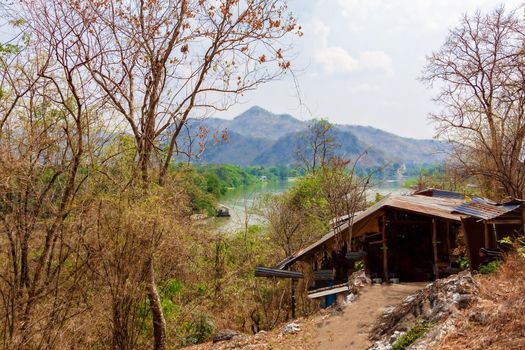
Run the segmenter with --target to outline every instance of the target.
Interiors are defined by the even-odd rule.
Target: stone
[[[347,304],[351,304],[353,302],[357,299],[357,294],[351,293],[346,296],[345,301]]]
[[[479,292],[479,285],[474,279],[469,271],[463,271],[456,275],[452,275],[446,278],[437,280],[407,298],[399,305],[385,310],[382,317],[374,327],[370,339],[376,342],[371,349],[379,350],[387,349],[386,344],[392,345],[402,332],[411,329],[418,322],[433,322],[434,326],[429,332],[418,340],[418,346],[411,346],[411,349],[426,349],[425,347],[444,336],[445,333],[453,327],[452,321],[461,311],[474,303]],[[473,316],[473,318],[483,320],[482,316]]]
[[[212,341],[214,343],[218,342],[231,340],[233,338],[241,335],[242,334],[238,332],[230,329],[225,329],[218,332],[213,336]]]
[[[471,295],[455,293],[453,297],[453,300],[457,307],[461,309],[467,308],[470,304],[472,299],[473,299]]]
[[[367,285],[371,284],[371,280],[370,279],[364,270],[360,270],[353,273],[349,278],[348,282],[349,286],[359,289]]]
[[[282,332],[283,335],[289,334],[293,334],[297,333],[301,331],[300,325],[296,323],[292,322],[284,326]]]
[[[469,314],[469,321],[475,323],[482,325],[488,324],[487,323],[487,318],[488,318],[486,313],[479,310],[472,310]]]

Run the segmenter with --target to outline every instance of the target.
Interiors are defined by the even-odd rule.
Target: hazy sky
[[[258,105],[276,113],[289,113],[303,120],[315,117],[324,117],[335,123],[370,125],[404,136],[419,138],[431,138],[435,131],[427,119],[428,113],[437,108],[432,101],[432,92],[417,79],[425,62],[425,56],[438,49],[444,41],[448,30],[457,24],[462,14],[478,10],[489,11],[502,4],[509,9],[515,9],[524,0],[296,0],[289,0],[289,5],[303,27],[304,37],[294,39],[294,50],[297,56],[294,62],[303,102],[309,109],[300,108],[293,80],[289,77],[277,82],[272,82],[241,98],[241,102],[220,117],[235,116],[252,105]]]

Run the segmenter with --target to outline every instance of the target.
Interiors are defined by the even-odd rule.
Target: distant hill
[[[209,164],[217,164],[226,163],[244,166],[253,165],[271,166],[276,165],[293,165],[297,162],[294,157],[294,151],[300,140],[301,132],[307,129],[308,122],[299,120],[288,114],[274,114],[258,106],[254,106],[233,119],[210,118],[202,120],[190,120],[190,129],[195,130],[201,125],[211,131],[217,131],[228,130],[228,142],[212,142],[211,138],[206,141],[206,149],[200,157],[193,161]],[[444,160],[447,144],[434,140],[421,140],[402,137],[373,127],[353,125],[343,125],[335,124],[334,128],[336,137],[339,144],[338,154],[347,157],[354,157],[366,151],[366,155],[361,162],[361,167],[372,167],[390,164],[404,165],[408,167],[424,167],[440,164]]]

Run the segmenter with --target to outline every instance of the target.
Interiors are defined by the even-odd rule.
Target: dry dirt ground
[[[345,307],[340,314],[314,321],[316,327],[313,331],[312,337],[308,343],[309,347],[313,349],[348,350],[359,350],[366,349],[372,345],[368,338],[369,333],[373,325],[382,314],[385,308],[395,305],[403,301],[407,296],[424,287],[427,283],[415,283],[413,284],[377,285],[368,286],[363,289],[358,299],[353,303]]]
[[[247,336],[237,337],[230,341],[204,344],[189,348],[193,350],[214,350],[241,349],[260,350],[264,349],[287,350],[315,350],[319,349],[340,350],[365,350],[373,344],[368,340],[369,332],[374,324],[380,317],[385,309],[400,303],[409,295],[424,287],[426,283],[409,283],[405,284],[385,285],[373,285],[364,287],[361,291],[358,299],[338,312],[316,316],[311,319],[298,321],[302,331],[295,334],[280,335],[281,328],[267,333],[261,333],[254,336]]]

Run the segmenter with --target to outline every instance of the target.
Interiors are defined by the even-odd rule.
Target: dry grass
[[[525,259],[514,253],[508,257],[497,272],[491,275],[478,277],[481,287],[478,303],[464,312],[457,322],[457,330],[448,335],[439,345],[438,349],[525,349]]]

